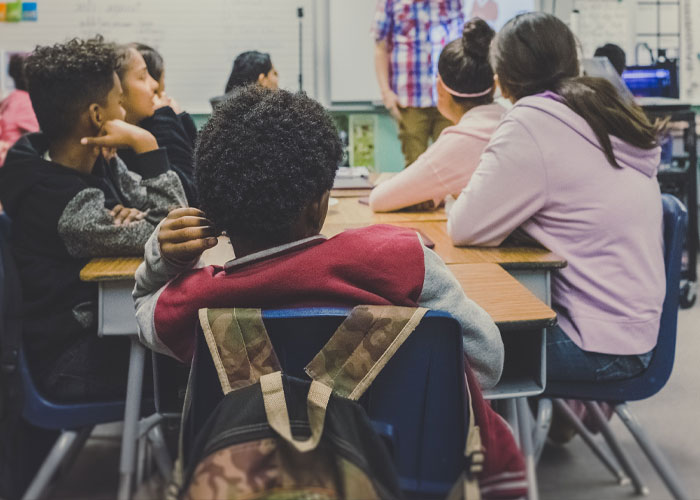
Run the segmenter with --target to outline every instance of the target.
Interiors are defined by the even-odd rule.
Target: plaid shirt
[[[462,0],[378,0],[372,32],[376,42],[386,40],[391,51],[390,58],[390,86],[398,96],[400,105],[404,107],[434,107],[437,103],[435,84],[439,54],[446,43],[461,36],[464,23]]]

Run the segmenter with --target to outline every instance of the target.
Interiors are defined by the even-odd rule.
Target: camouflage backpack
[[[279,363],[263,323],[260,309],[202,309],[199,313],[201,326],[225,396],[203,426],[187,455],[188,463],[184,468],[182,437],[174,477],[175,493],[185,499],[393,499],[402,497],[392,460],[382,440],[375,432],[363,408],[354,401],[362,395],[403,342],[415,329],[426,312],[424,308],[392,307],[391,320],[369,321],[378,306],[357,306],[349,315],[322,349],[305,368],[311,382],[282,374]],[[452,492],[451,498],[480,498],[476,479],[464,477]],[[480,450],[479,431],[470,424],[468,448]],[[183,423],[189,410],[190,397],[186,396]]]

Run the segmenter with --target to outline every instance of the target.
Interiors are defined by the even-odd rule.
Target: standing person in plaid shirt
[[[429,139],[436,140],[442,130],[452,124],[438,112],[435,82],[439,55],[445,44],[461,36],[464,20],[461,0],[378,0],[372,32],[375,40],[375,68],[384,104],[399,125],[399,137],[407,167],[427,148]]]

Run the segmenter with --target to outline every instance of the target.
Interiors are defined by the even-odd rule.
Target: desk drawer
[[[138,333],[138,329],[135,317],[135,312],[133,300],[131,295],[134,285],[134,279],[127,280],[103,281],[99,282],[98,310],[98,333],[100,336],[117,335],[134,335]]]

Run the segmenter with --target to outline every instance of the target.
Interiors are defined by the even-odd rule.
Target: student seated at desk
[[[459,196],[448,215],[448,231],[455,245],[497,246],[517,227],[566,260],[568,266],[552,275],[552,308],[557,312],[559,325],[547,335],[547,371],[550,380],[612,380],[635,376],[647,367],[656,343],[665,288],[662,231],[662,205],[656,173],[660,155],[655,129],[638,106],[622,101],[614,87],[607,80],[579,76],[576,40],[567,26],[556,17],[543,13],[527,13],[514,18],[498,33],[492,47],[492,61],[503,94],[515,103],[495,132],[468,186]]]
[[[124,122],[121,85],[115,72],[116,56],[113,47],[96,38],[84,41],[76,39],[63,44],[39,47],[27,58],[26,67],[29,92],[42,132],[26,135],[9,151],[6,164],[0,171],[0,198],[12,222],[11,244],[23,289],[23,337],[27,358],[37,386],[49,400],[60,402],[120,398],[125,393],[129,351],[129,339],[101,339],[97,337],[97,291],[95,283],[82,282],[79,277],[80,269],[94,256],[142,255],[144,243],[171,207],[185,205],[182,187],[175,173],[170,171],[166,154],[147,131]],[[116,147],[134,149],[135,167],[131,173],[113,151]]]
[[[233,66],[225,87],[225,94],[221,96],[215,97],[210,100],[212,107],[216,106],[228,97],[235,90],[245,85],[256,84],[266,88],[274,89],[278,89],[278,73],[273,65],[269,54],[253,50],[244,52],[240,54],[235,58]]]
[[[488,57],[489,45],[495,34],[486,22],[477,18],[467,23],[464,28],[462,38],[451,42],[442,50],[438,64],[437,95],[439,112],[456,125],[444,129],[437,140],[406,169],[373,189],[369,198],[370,207],[376,212],[386,212],[424,203],[430,207],[438,207],[447,195],[457,195],[468,183],[477,166],[482,152],[505,112],[505,108],[494,102],[494,77]]]
[[[194,187],[193,154],[196,137],[196,129],[190,116],[186,113],[181,113],[176,103],[166,94],[158,95],[163,75],[162,66],[162,59],[159,54],[149,47],[141,44],[130,44],[117,47],[117,72],[124,92],[123,106],[126,111],[125,121],[138,126],[150,132],[156,139],[159,147],[165,148],[172,170],[178,175],[185,191],[189,204],[197,205],[196,192]],[[127,150],[118,152],[126,164],[130,169],[135,161],[133,152]],[[152,63],[150,70],[141,52],[143,51]]]
[[[459,283],[439,257],[423,245],[415,231],[380,225],[347,231],[329,239],[319,234],[327,213],[329,195],[342,152],[334,122],[321,105],[305,95],[248,85],[218,106],[201,133],[195,157],[197,186],[202,196],[202,210],[182,209],[172,212],[146,244],[145,260],[136,273],[134,296],[142,341],[156,350],[188,362],[192,356],[198,309],[206,307],[259,307],[352,306],[361,304],[421,306],[450,312],[463,326],[464,350],[482,386],[491,387],[499,380],[503,362],[503,346],[498,329],[485,311],[466,297]],[[236,258],[221,266],[193,269],[203,251],[217,244],[216,232],[224,230],[229,234]]]

